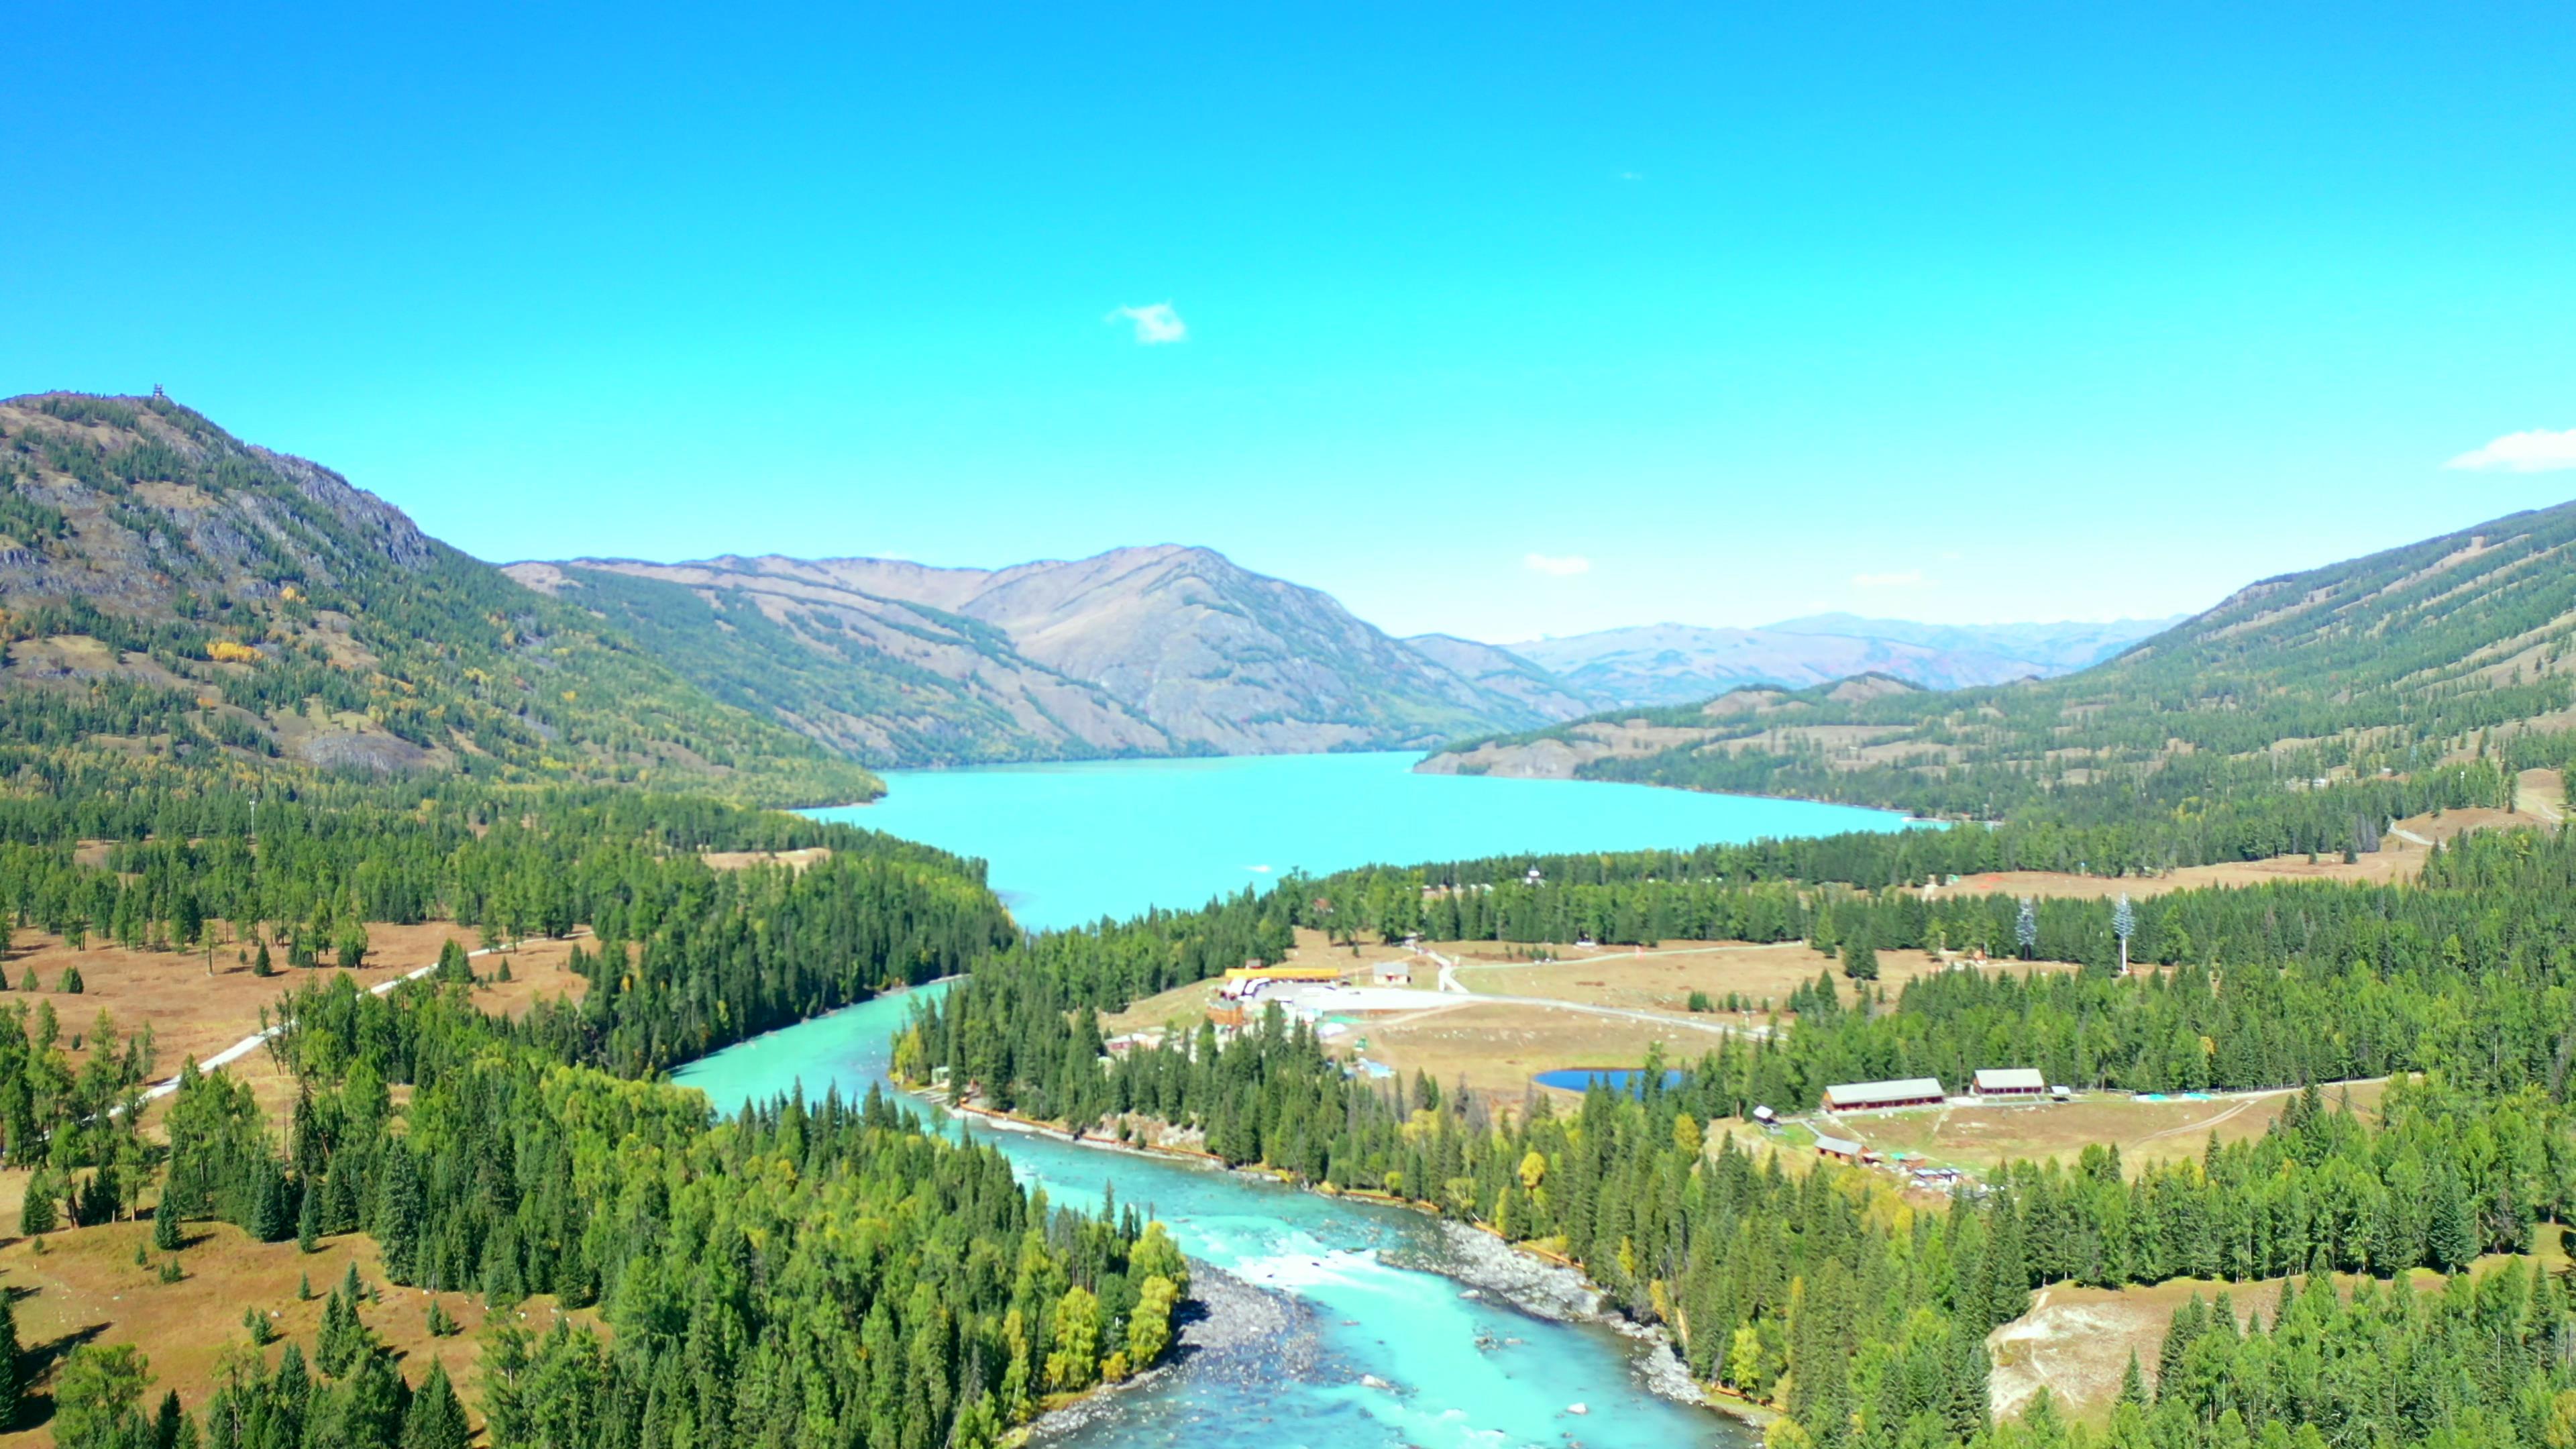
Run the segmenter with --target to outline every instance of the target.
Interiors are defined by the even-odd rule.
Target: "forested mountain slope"
[[[1536,673],[1479,656],[1458,662],[1388,637],[1321,592],[1243,569],[1212,550],[1165,545],[993,570],[930,567],[896,560],[726,557],[677,565],[594,559],[512,566],[520,580],[592,606],[654,640],[659,652],[723,697],[759,707],[814,737],[873,760],[909,762],[1155,753],[1258,753],[1425,746],[1462,733],[1539,725],[1582,708]],[[628,590],[607,575],[678,586],[697,602]]]
[[[2108,662],[2065,678],[1935,695],[1906,690],[1737,691],[1697,705],[1605,715],[1529,735],[1457,747],[1425,768],[1559,774],[1844,800],[1986,819],[2035,812],[2140,822],[2382,774],[2405,776],[2462,753],[2510,753],[2523,763],[2555,763],[2564,749],[2532,726],[2565,727],[2571,698],[2569,638],[2576,633],[2576,504],[2520,514],[2325,568],[2266,579]]]
[[[8,655],[0,671],[0,747],[157,757],[194,767],[281,764],[380,773],[460,771],[495,778],[704,786],[747,798],[798,803],[868,798],[880,788],[871,776],[768,720],[717,701],[592,615],[552,601],[421,532],[398,510],[319,465],[239,442],[201,416],[170,401],[49,394],[0,402],[0,613]]]

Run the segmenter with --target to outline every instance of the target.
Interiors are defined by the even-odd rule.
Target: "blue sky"
[[[29,6],[0,112],[11,158],[0,220],[0,390],[169,391],[246,438],[324,460],[480,556],[874,554],[974,565],[1179,540],[1324,588],[1386,627],[1508,639],[1662,619],[1749,625],[1823,607],[1953,621],[2158,614],[2205,606],[2237,584],[2576,494],[2576,17],[2564,6],[2136,6],[1675,7],[1331,6],[503,7]],[[2517,432],[2478,468],[2445,464]]]

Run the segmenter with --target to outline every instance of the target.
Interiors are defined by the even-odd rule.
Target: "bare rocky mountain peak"
[[[1208,547],[1160,543],[993,569],[942,567],[889,559],[731,556],[673,564],[587,559],[549,568],[678,584],[711,610],[748,600],[781,631],[767,642],[808,703],[793,722],[839,747],[878,759],[925,747],[952,759],[1139,753],[1255,753],[1428,746],[1462,733],[1529,726],[1579,714],[1581,702],[1526,678],[1502,689],[1370,626],[1322,592],[1250,571]],[[814,670],[826,655],[840,667],[872,672],[894,662],[913,670],[899,702],[920,706],[919,718],[891,723],[833,705],[860,682]],[[537,584],[547,577],[522,564],[513,573]]]

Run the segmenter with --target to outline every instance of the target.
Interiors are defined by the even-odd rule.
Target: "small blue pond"
[[[1534,1079],[1540,1086],[1586,1092],[1595,1082],[1619,1092],[1642,1096],[1644,1073],[1642,1069],[1559,1069],[1536,1073]],[[1664,1073],[1664,1085],[1668,1090],[1678,1085],[1686,1075],[1681,1071],[1669,1069]]]

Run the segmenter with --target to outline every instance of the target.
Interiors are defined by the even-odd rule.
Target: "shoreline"
[[[1631,1366],[1652,1394],[1706,1410],[1758,1432],[1778,1416],[1772,1409],[1698,1382],[1689,1372],[1674,1338],[1665,1325],[1644,1323],[1609,1305],[1606,1293],[1570,1261],[1533,1244],[1508,1240],[1486,1224],[1444,1216],[1434,1205],[1370,1189],[1335,1189],[1291,1182],[1286,1176],[1266,1167],[1228,1164],[1216,1155],[1192,1149],[1116,1141],[993,1109],[956,1104],[925,1090],[898,1087],[953,1114],[976,1118],[999,1130],[1041,1135],[1073,1145],[1187,1163],[1272,1180],[1300,1192],[1409,1210],[1436,1219],[1451,1250],[1450,1262],[1406,1264],[1465,1285],[1470,1294],[1492,1294],[1522,1313],[1544,1320],[1598,1324],[1630,1340],[1634,1348]]]
[[[752,1036],[744,1037],[665,1068],[661,1075],[667,1081],[680,1071],[707,1061],[725,1052],[752,1045],[777,1035],[891,998],[907,995],[915,991],[964,980],[967,973],[960,972],[918,983],[907,983],[875,991],[864,999],[847,1002],[824,1011],[768,1028]]]
[[[1461,778],[1487,778],[1633,786],[1736,799],[1792,802],[1860,810],[1901,817],[1908,825],[1999,824],[1969,816],[1928,815],[1906,808],[1792,794],[1700,789],[1654,781],[1609,779],[1576,775],[1545,775],[1502,772],[1491,769],[1465,770],[1436,770],[1422,768],[1433,760],[1462,752],[1442,747],[1422,756],[1410,773]],[[1820,837],[1777,837],[1811,839]]]
[[[1177,1325],[1173,1343],[1162,1361],[1115,1384],[1103,1383],[1045,1411],[1004,1437],[1008,1446],[1041,1444],[1084,1429],[1114,1413],[1125,1395],[1159,1381],[1195,1358],[1257,1351],[1267,1356],[1291,1341],[1309,1309],[1289,1296],[1259,1287],[1223,1269],[1191,1257],[1192,1295],[1185,1301],[1196,1309]]]

